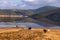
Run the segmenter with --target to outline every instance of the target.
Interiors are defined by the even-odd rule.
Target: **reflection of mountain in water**
[[[56,22],[60,22],[60,12],[56,12],[58,13],[51,14],[45,17],[51,20]]]

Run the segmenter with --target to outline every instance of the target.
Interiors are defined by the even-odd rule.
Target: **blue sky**
[[[34,9],[45,6],[46,5],[54,6],[59,7],[60,7],[60,0],[0,0],[0,9]]]

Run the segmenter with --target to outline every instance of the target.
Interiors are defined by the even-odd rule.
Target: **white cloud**
[[[27,5],[25,4],[24,4],[20,7],[25,7]]]
[[[7,1],[0,1],[0,3],[7,3]]]
[[[3,1],[3,3],[9,3],[7,1]]]
[[[5,8],[8,3],[7,1],[6,1],[0,1],[0,6],[5,6]]]
[[[55,0],[43,0],[47,2],[53,2],[57,0]]]
[[[59,3],[60,5],[60,2],[57,0],[17,0],[19,1],[15,0],[0,0],[0,8],[7,8],[5,9],[9,8],[13,8],[24,9],[35,9],[33,8],[37,9],[35,8],[41,7],[47,5],[48,5],[60,6]]]
[[[25,0],[23,1],[28,2],[34,4],[40,4],[41,0]]]
[[[23,1],[30,2],[35,2],[37,0],[25,0]]]

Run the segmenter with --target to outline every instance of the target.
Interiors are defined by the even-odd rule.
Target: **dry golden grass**
[[[53,28],[55,29],[51,28],[33,28],[30,30],[27,28],[0,28],[0,40],[60,40],[60,29],[59,29]],[[45,31],[44,32],[44,30],[45,30]]]

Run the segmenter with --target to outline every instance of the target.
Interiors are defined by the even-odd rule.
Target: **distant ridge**
[[[44,6],[42,7],[34,10],[32,11],[39,13],[37,12],[41,12],[49,10],[58,9],[60,7],[48,6]]]

